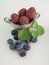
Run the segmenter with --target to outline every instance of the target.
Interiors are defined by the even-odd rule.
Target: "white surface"
[[[49,65],[49,0],[0,0],[0,65]],[[16,53],[18,52],[11,51],[8,46],[7,42],[6,42],[8,38],[12,38],[12,34],[11,36],[10,32],[13,28],[13,27],[6,23],[5,23],[3,19],[5,18],[3,17],[10,17],[10,14],[13,12],[18,12],[19,9],[23,7],[28,8],[32,6],[34,6],[36,8],[37,12],[40,12],[41,16],[38,20],[38,23],[42,25],[45,29],[45,34],[39,38],[38,42],[35,44],[31,44],[31,46],[32,46],[30,51],[28,51],[26,57],[22,58]]]

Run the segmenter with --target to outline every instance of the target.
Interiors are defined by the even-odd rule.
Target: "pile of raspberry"
[[[15,29],[11,31],[11,33],[13,36],[14,40],[12,39],[8,39],[7,41],[9,45],[9,47],[12,51],[13,50],[17,51],[20,56],[22,57],[26,56],[27,51],[30,50],[31,47],[29,43],[31,42],[35,43],[33,42],[37,42],[37,38],[33,38],[33,36],[30,40],[26,40],[24,41],[19,39],[18,36],[18,31],[20,30],[17,29]],[[36,11],[34,7],[29,8],[28,10],[24,8],[20,9],[20,10],[17,15],[17,13],[12,13],[11,15],[11,19],[12,23],[20,25],[28,24],[29,23],[33,20],[35,19],[36,15]],[[24,33],[24,35],[25,35],[25,34]]]
[[[11,21],[15,24],[21,24],[22,25],[30,23],[32,19],[33,20],[36,16],[36,11],[34,7],[29,8],[28,10],[24,8],[20,9],[20,11],[19,11],[17,15],[17,13],[13,13],[11,16]]]

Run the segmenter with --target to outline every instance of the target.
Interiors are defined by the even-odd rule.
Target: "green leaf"
[[[31,23],[33,27],[31,31],[31,35],[34,37],[38,37],[39,36],[38,33],[38,29],[37,31],[38,26],[38,22],[37,24],[36,20],[33,20]]]
[[[39,36],[37,28],[34,28],[31,32],[31,34],[34,38]]]
[[[19,31],[18,36],[19,39],[23,40],[27,40],[31,38],[31,35],[28,29],[27,28],[23,28],[23,29]]]
[[[40,25],[38,25],[38,34],[40,35],[44,34],[44,28]]]
[[[37,29],[38,25],[38,22],[37,24],[36,20],[33,20],[31,23],[34,28],[36,27]]]
[[[44,28],[40,25],[39,24],[37,28],[33,28],[33,31],[32,29],[31,34],[33,37],[37,37],[43,34],[44,34]]]

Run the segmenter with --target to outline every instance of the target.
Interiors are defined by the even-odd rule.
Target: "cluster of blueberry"
[[[15,42],[11,39],[8,39],[7,42],[9,44],[9,48],[12,50],[17,50],[17,51],[21,57],[27,56],[26,55],[26,51],[30,50],[31,47],[30,47],[29,43],[32,42],[34,43],[37,42],[37,38],[33,38],[33,37],[29,40],[24,41],[19,39],[18,36],[18,31],[19,30],[15,29],[11,31],[12,36],[13,35]]]

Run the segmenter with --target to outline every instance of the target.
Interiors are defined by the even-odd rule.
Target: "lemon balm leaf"
[[[43,35],[44,33],[44,28],[40,25],[38,25],[38,27],[33,29],[31,32],[30,32],[33,37],[37,37]]]
[[[39,26],[38,25],[38,24],[36,20],[33,20],[31,23],[34,28]]]
[[[44,34],[44,28],[40,25],[38,25],[38,34],[40,35]]]
[[[28,29],[27,28],[23,28],[23,29],[19,31],[18,36],[19,39],[23,40],[27,40],[31,38],[31,35]]]
[[[35,38],[39,36],[37,28],[36,28],[31,31],[31,35]]]

